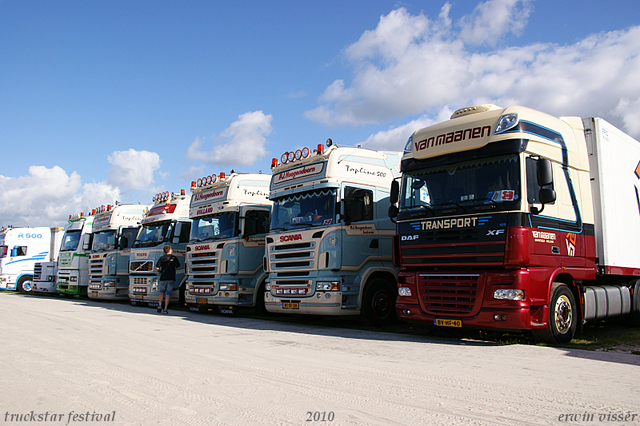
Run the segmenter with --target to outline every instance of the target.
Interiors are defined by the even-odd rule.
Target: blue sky
[[[222,171],[269,172],[270,159],[288,150],[323,143],[328,137],[342,144],[362,144],[375,149],[401,150],[413,130],[447,119],[453,110],[476,103],[521,104],[557,115],[601,116],[640,139],[640,10],[637,1],[529,1],[517,0],[383,1],[379,0],[306,2],[294,1],[56,1],[0,0],[0,143],[3,161],[0,170],[0,225],[54,226],[64,223],[68,215],[117,201],[149,203],[156,191],[188,189],[191,179]]]

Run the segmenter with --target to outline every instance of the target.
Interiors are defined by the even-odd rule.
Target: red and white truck
[[[397,218],[397,235],[394,241],[394,260],[401,269],[398,278],[397,313],[401,319],[443,326],[512,330],[532,330],[539,340],[564,343],[572,339],[578,327],[587,321],[623,315],[638,316],[640,289],[640,251],[633,235],[640,235],[640,143],[600,118],[554,117],[525,107],[515,106],[506,109],[493,105],[478,105],[456,111],[450,120],[416,131],[407,143],[401,165],[402,185],[392,184],[390,216]]]

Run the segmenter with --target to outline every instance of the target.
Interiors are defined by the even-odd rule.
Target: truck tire
[[[575,335],[579,318],[577,307],[575,301],[574,295],[566,284],[556,282],[552,284],[549,310],[548,327],[543,330],[538,330],[534,331],[534,335],[537,341],[554,344],[565,344],[570,342]]]
[[[265,295],[265,283],[263,280],[258,287],[256,291],[255,298],[255,313],[259,315],[264,315],[268,312],[266,310],[264,297]]]
[[[24,276],[19,279],[17,283],[16,288],[20,293],[25,293],[30,292],[33,288],[32,276]]]
[[[361,318],[367,323],[374,326],[379,327],[390,325],[394,323],[397,319],[395,306],[397,291],[393,284],[384,279],[378,278],[366,286],[363,298],[361,313]]]
[[[640,280],[637,280],[630,283],[630,285],[632,292],[632,300],[631,313],[627,315],[626,322],[629,325],[635,327],[640,327]]]

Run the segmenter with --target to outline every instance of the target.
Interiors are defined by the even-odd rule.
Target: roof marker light
[[[282,154],[281,158],[281,162],[282,164],[286,164],[288,161],[288,152],[286,152]]]

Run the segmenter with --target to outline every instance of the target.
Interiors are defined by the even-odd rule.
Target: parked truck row
[[[157,262],[165,245],[170,245],[181,263],[172,300],[195,310],[216,309],[228,313],[240,307],[255,307],[259,312],[358,316],[370,324],[385,325],[397,319],[440,327],[466,327],[533,332],[540,341],[568,343],[586,321],[624,315],[640,323],[640,252],[632,236],[640,230],[640,143],[600,118],[555,117],[521,106],[506,108],[485,104],[456,110],[450,120],[413,132],[402,153],[327,144],[289,151],[271,162],[272,175],[235,173],[206,176],[192,182],[190,192],[156,194],[151,205],[116,205],[99,208],[88,215],[70,216],[66,228],[12,228],[0,233],[0,289],[53,292],[156,306],[159,299]]]

